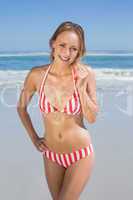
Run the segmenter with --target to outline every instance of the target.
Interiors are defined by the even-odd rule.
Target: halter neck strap
[[[47,76],[49,71],[50,71],[51,66],[52,67],[51,63],[48,67],[47,71],[46,71],[43,79],[40,87],[39,93],[42,93],[43,88],[45,80]],[[77,79],[75,68],[73,66],[72,70],[72,74],[74,86],[74,89],[76,89],[76,84],[75,83]]]

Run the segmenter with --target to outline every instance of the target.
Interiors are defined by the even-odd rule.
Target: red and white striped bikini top
[[[80,114],[81,110],[81,106],[80,101],[78,90],[76,88],[75,81],[76,77],[73,68],[72,70],[72,74],[74,85],[74,91],[71,97],[66,103],[65,107],[61,110],[60,110],[56,107],[52,105],[51,104],[47,98],[44,92],[44,83],[46,79],[46,75],[47,76],[51,66],[50,64],[45,74],[40,87],[39,92],[40,96],[39,101],[39,105],[40,109],[42,112],[48,114],[46,113],[55,112],[61,112],[66,113],[72,115]]]

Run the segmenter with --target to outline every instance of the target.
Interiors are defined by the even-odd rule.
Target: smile
[[[70,58],[67,58],[67,59],[63,57],[59,56],[59,57],[61,60],[66,62],[70,60]]]

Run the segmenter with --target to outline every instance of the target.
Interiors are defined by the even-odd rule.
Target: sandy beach
[[[133,139],[132,129],[133,117],[133,90],[129,91],[124,91],[121,95],[120,90],[112,89],[100,90],[99,88],[97,92],[98,96],[98,101],[100,105],[100,111],[95,124],[90,124],[85,121],[84,122],[91,135],[96,157],[95,166],[92,175],[81,196],[80,200],[89,200],[87,199],[96,200],[119,200],[131,199],[133,195],[132,185],[133,153],[133,147],[132,143]],[[45,177],[42,156],[35,148],[31,142],[27,134],[18,117],[16,110],[16,105],[18,92],[15,87],[11,89],[8,89],[3,92],[3,88],[0,89],[1,104],[0,121],[1,121],[0,160],[1,167],[0,174],[0,186],[1,190],[0,194],[0,198],[6,200],[37,200],[51,200],[51,199]],[[40,137],[43,130],[40,111],[37,106],[38,97],[35,95],[29,108],[29,112],[35,127]],[[130,85],[125,85],[126,89]]]
[[[65,89],[67,94],[69,88],[65,84],[64,77],[72,80],[73,74],[66,73],[75,67],[74,81],[76,82],[79,75],[84,73],[83,67],[78,71],[81,64],[87,66],[89,75],[90,68],[95,71],[97,100],[99,107],[99,112],[97,116],[96,122],[91,124],[84,119],[84,127],[87,129],[90,136],[95,156],[94,168],[88,181],[78,200],[133,200],[133,41],[132,37],[133,29],[133,1],[67,1],[0,1],[0,23],[1,21],[0,41],[0,139],[0,200],[53,200],[48,187],[44,166],[43,153],[36,149],[22,123],[17,111],[17,105],[24,82],[29,72],[33,70],[33,75],[36,79],[35,83],[40,85],[43,80],[44,90],[48,88],[51,83],[59,84],[58,89]],[[39,97],[36,91],[27,109],[34,127],[39,137],[43,137],[45,132],[45,127],[43,127],[42,114],[38,105]],[[44,68],[51,64],[53,69],[47,74]],[[88,82],[93,87],[93,78],[88,75]],[[54,95],[55,103],[62,98],[60,97],[56,100]],[[45,91],[47,101],[49,101],[48,95]],[[55,88],[51,86],[49,93]],[[73,186],[78,190],[77,183]],[[74,98],[72,99],[72,106],[73,109]],[[59,91],[55,91],[56,96]],[[47,75],[45,80],[43,78]]]

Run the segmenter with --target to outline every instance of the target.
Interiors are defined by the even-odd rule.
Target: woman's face
[[[57,60],[59,61],[57,62],[63,62],[63,64],[68,64],[66,65],[73,63],[75,60],[78,54],[80,47],[80,43],[78,35],[74,32],[70,31],[65,31],[61,33],[57,36],[57,37],[55,41],[53,42],[54,54],[54,59]]]

